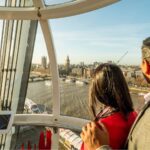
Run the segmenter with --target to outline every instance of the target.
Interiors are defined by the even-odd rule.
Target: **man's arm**
[[[95,122],[91,122],[89,123],[85,126],[82,129],[82,131],[80,135],[85,145],[88,150],[110,150],[111,148],[109,146],[109,135],[104,125],[101,123],[97,125]],[[100,127],[97,127],[98,126]]]

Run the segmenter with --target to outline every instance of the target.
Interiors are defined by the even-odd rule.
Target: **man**
[[[132,150],[150,150],[150,94],[149,94],[145,96],[146,100],[146,104],[145,105],[139,114],[132,127],[129,134],[127,142],[127,149]],[[97,126],[95,122],[89,122],[82,130],[81,137],[85,144],[88,149],[89,150],[107,150],[112,149],[108,146],[109,144],[109,136],[106,129],[103,124],[100,124],[101,128],[97,128]],[[150,83],[150,36],[143,41],[142,49],[142,61],[141,68],[144,76],[148,83]]]

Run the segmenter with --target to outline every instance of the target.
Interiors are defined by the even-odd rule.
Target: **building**
[[[85,78],[91,78],[94,72],[94,68],[85,68],[84,70],[84,74],[83,72]]]
[[[84,71],[83,67],[78,67],[76,68],[72,68],[72,75],[78,76],[82,77],[83,75],[83,69]]]
[[[135,74],[136,78],[141,77],[139,78],[143,78],[143,74],[141,70],[137,70],[136,72],[135,70]]]
[[[66,73],[69,74],[70,70],[70,60],[68,55],[65,61],[65,65]]]
[[[84,67],[84,62],[80,62],[80,66],[83,67]]]
[[[44,55],[41,59],[41,64],[42,68],[46,69],[47,67],[47,59]]]

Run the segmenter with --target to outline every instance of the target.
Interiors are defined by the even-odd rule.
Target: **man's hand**
[[[107,131],[103,124],[101,123],[97,125],[95,122],[91,122],[89,123],[85,126],[82,129],[82,131],[80,135],[84,143],[84,144],[88,150],[95,150],[101,146],[105,145],[109,145],[109,136]],[[100,127],[100,128],[98,127],[99,125]]]

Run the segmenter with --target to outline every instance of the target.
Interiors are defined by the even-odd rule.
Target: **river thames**
[[[90,112],[88,106],[88,93],[89,85],[82,85],[74,83],[67,83],[64,81],[60,81],[60,91],[61,111],[61,115],[65,115],[70,116],[82,118],[86,119],[90,119]],[[40,81],[38,82],[30,82],[28,85],[27,95],[26,97],[30,99],[36,103],[39,107],[41,111],[41,113],[45,111],[49,113],[52,113],[52,86],[51,81]],[[16,149],[20,149],[23,142],[26,149],[28,145],[27,144],[29,140],[32,146],[33,147],[35,143],[38,147],[38,143],[41,131],[45,131],[45,127],[35,126],[23,126],[25,127],[21,127],[18,135]],[[134,108],[140,110],[144,103],[143,96],[139,96],[138,93],[134,94],[132,93],[131,95],[133,100]],[[61,144],[59,146],[59,150],[65,150]]]
[[[61,106],[61,114],[64,115],[78,117],[82,118],[89,119],[90,114],[88,106],[88,93],[89,85],[83,85],[77,84],[73,82],[66,83],[65,81],[60,81],[60,92],[61,98],[60,96]],[[51,81],[42,81],[38,82],[33,82],[29,83],[27,93],[27,98],[28,98],[34,101],[40,107],[41,111],[47,111],[48,113],[52,113],[52,86]],[[133,94],[132,92],[131,96],[133,101],[134,107],[134,108],[139,110],[143,105],[144,103],[143,96],[139,96],[138,94]]]

